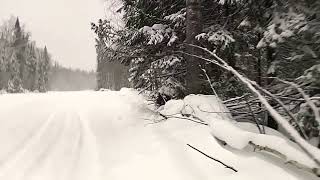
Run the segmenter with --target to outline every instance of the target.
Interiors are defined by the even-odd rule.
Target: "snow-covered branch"
[[[159,110],[161,121],[154,121],[157,122],[161,122],[167,120],[176,120],[183,119],[192,122],[201,123],[198,125],[205,125],[209,127],[213,136],[217,139],[236,149],[243,149],[248,146],[253,146],[257,150],[263,150],[283,159],[286,164],[291,164],[298,168],[312,173],[318,176],[320,175],[320,170],[316,162],[299,148],[296,144],[278,133],[271,132],[269,128],[266,128],[266,134],[260,134],[242,129],[240,125],[237,122],[233,121],[227,109],[222,102],[218,100],[218,97],[211,95],[190,95],[181,100],[170,100],[161,108]]]
[[[299,134],[290,124],[286,119],[282,116],[270,105],[268,101],[254,86],[250,80],[242,75],[232,67],[228,65],[228,63],[219,57],[214,53],[205,48],[198,46],[189,44],[189,46],[192,46],[201,49],[206,52],[213,56],[216,60],[212,60],[198,56],[199,58],[209,62],[213,63],[226,70],[227,70],[236,76],[243,84],[247,86],[250,91],[257,96],[260,101],[265,107],[273,118],[281,125],[290,136],[309,157],[319,166],[320,166],[320,154],[319,150],[311,145],[302,138]]]
[[[278,151],[267,146],[263,146],[256,144],[252,142],[249,142],[249,146],[250,144],[255,150],[256,151],[264,151],[274,155],[286,161],[286,164],[290,164],[294,166],[299,169],[306,171],[310,173],[312,173],[318,176],[318,178],[320,174],[319,169],[320,168],[311,168],[307,166],[296,161],[291,160],[287,161],[288,157],[284,154]]]
[[[304,137],[304,139],[308,139],[308,137],[305,131],[300,125],[298,121],[292,113],[281,100],[274,95],[272,93],[265,89],[259,86],[256,82],[252,81],[250,82],[258,89],[270,97],[278,103],[283,109],[287,114],[293,121],[298,128],[300,133],[301,133],[302,137]]]
[[[313,112],[315,116],[315,119],[318,123],[320,126],[320,111],[319,109],[306,93],[305,93],[303,89],[298,86],[298,85],[293,82],[290,82],[285,80],[279,79],[281,78],[273,77],[276,79],[281,82],[289,85],[293,87],[301,94],[303,98],[306,102]]]

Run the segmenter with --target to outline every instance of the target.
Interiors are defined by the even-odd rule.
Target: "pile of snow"
[[[173,117],[179,118],[186,114],[190,117],[191,116],[201,119],[209,125],[212,135],[220,140],[225,142],[233,148],[242,150],[248,147],[251,142],[257,145],[270,148],[276,150],[286,156],[286,161],[297,162],[312,168],[317,167],[317,164],[310,158],[295,144],[276,131],[267,128],[267,134],[259,134],[256,130],[252,131],[252,126],[244,125],[233,120],[227,108],[223,104],[220,99],[215,96],[209,95],[189,95],[183,100],[170,100],[159,112],[164,115],[170,117],[170,115],[176,115]],[[313,151],[319,151],[314,147]]]
[[[0,179],[17,180],[103,180],[107,179],[118,180],[134,179],[141,180],[162,180],[166,179],[179,180],[210,180],[214,179],[229,180],[283,179],[288,180],[316,180],[314,176],[301,172],[263,154],[254,153],[246,149],[242,151],[222,145],[212,136],[212,126],[226,126],[225,133],[222,138],[227,140],[227,135],[234,135],[230,130],[230,124],[223,124],[224,121],[232,123],[229,113],[217,113],[213,111],[228,111],[215,96],[189,96],[182,100],[171,100],[159,110],[164,114],[180,117],[192,114],[210,123],[211,127],[183,119],[173,118],[157,123],[150,123],[154,114],[148,107],[146,99],[133,89],[124,88],[119,91],[48,92],[50,93],[7,94],[0,97],[0,140],[1,144],[0,153]],[[188,144],[234,168],[239,172],[234,172],[186,145]],[[252,125],[234,123],[234,129],[239,132],[249,132],[236,127],[246,129],[255,129]],[[220,124],[215,122],[221,120]]]

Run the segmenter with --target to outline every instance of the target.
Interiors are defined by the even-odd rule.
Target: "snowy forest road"
[[[276,160],[268,159],[243,152],[238,152],[224,149],[214,140],[205,126],[186,121],[173,121],[150,125],[145,125],[150,122],[144,119],[151,116],[146,107],[144,99],[135,92],[127,88],[117,92],[110,91],[106,92],[52,92],[44,94],[31,94],[0,95],[0,102],[0,179],[7,180],[88,180],[117,179],[121,180],[130,179],[143,179],[162,180],[166,179],[201,180],[216,178],[221,179],[304,179],[300,175],[282,165],[278,166]],[[221,159],[226,163],[235,167],[240,172],[236,173],[205,157],[187,146],[187,142]]]

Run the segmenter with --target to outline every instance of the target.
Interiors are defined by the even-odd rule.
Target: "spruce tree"
[[[11,57],[10,61],[8,65],[8,70],[10,74],[10,77],[6,88],[7,92],[14,93],[19,93],[23,92],[22,81],[19,75],[20,64],[19,63],[18,57],[15,52],[14,52]]]
[[[21,80],[24,80],[25,78],[25,70],[26,61],[25,54],[25,50],[28,40],[26,36],[24,34],[21,28],[19,18],[17,18],[14,29],[13,45],[15,52],[19,65],[19,76]]]

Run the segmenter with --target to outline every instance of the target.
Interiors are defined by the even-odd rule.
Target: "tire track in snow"
[[[9,157],[8,157],[7,161],[4,162],[0,168],[0,179],[1,179],[7,175],[14,175],[14,177],[6,178],[4,179],[18,179],[21,174],[20,172],[25,173],[22,171],[25,171],[28,167],[28,161],[32,164],[32,156],[33,152],[35,156],[39,155],[43,149],[43,145],[45,145],[45,143],[40,144],[42,140],[45,136],[46,132],[54,127],[54,125],[55,119],[59,117],[58,115],[64,115],[64,114],[55,112],[50,115],[46,121],[41,127],[29,140],[24,143],[24,146],[21,147]],[[40,152],[35,151],[38,147],[40,150]],[[60,129],[59,124],[55,124],[58,125],[56,129]],[[17,170],[17,167],[21,167],[19,168]],[[31,159],[28,160],[28,158],[31,158]]]
[[[57,119],[56,122],[62,126],[59,130],[59,135],[55,136],[56,135],[52,135],[53,141],[47,145],[46,149],[42,151],[42,153],[37,156],[33,163],[26,172],[27,173],[24,177],[24,179],[30,179],[34,180],[37,179],[41,180],[46,179],[46,180],[53,179],[67,179],[67,172],[71,169],[70,160],[68,159],[72,158],[72,153],[70,153],[70,146],[74,140],[77,140],[77,137],[73,137],[78,135],[72,131],[76,128],[74,132],[78,131],[77,124],[75,124],[70,117],[69,113],[65,113],[62,119]]]
[[[37,180],[58,180],[73,180],[90,179],[95,176],[97,176],[92,173],[87,172],[92,172],[90,169],[91,165],[94,165],[93,161],[82,162],[82,157],[85,156],[90,158],[93,155],[87,153],[83,153],[83,150],[88,144],[85,136],[87,136],[82,123],[78,114],[69,110],[66,114],[65,118],[59,121],[65,125],[64,131],[63,131],[61,136],[53,146],[49,154],[46,154],[46,160],[40,164],[35,164],[35,168],[26,179]],[[85,167],[80,169],[78,164],[85,164]]]
[[[86,180],[91,179],[98,180],[102,179],[101,176],[100,169],[99,154],[99,150],[98,150],[96,137],[92,131],[90,127],[88,118],[83,114],[79,113],[81,112],[76,112],[75,114],[74,112],[74,117],[79,121],[81,128],[81,132],[80,130],[81,136],[80,146],[79,148],[80,152],[80,156],[77,163],[76,162],[77,166],[74,172],[76,177],[72,179],[82,180]]]
[[[10,153],[0,166],[0,179],[21,180],[31,179],[33,180],[37,179],[41,180],[46,179],[73,179],[82,180],[93,179],[97,180],[101,179],[100,172],[99,153],[95,136],[90,127],[88,119],[84,115],[77,112],[73,112],[69,110],[68,112],[55,112],[50,114],[46,121],[36,129],[17,147]]]

